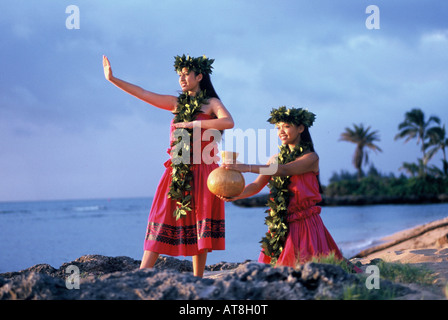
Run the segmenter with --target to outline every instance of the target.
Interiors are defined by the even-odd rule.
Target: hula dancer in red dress
[[[321,208],[315,205],[321,201],[320,186],[318,178],[319,168],[319,158],[314,148],[308,128],[312,125],[315,119],[315,115],[307,110],[303,109],[281,107],[272,111],[268,122],[276,125],[279,137],[282,142],[279,154],[271,158],[268,165],[223,164],[225,168],[246,172],[251,172],[260,174],[253,183],[248,184],[240,196],[230,199],[222,199],[228,201],[249,197],[259,192],[269,183],[270,190],[269,208],[266,223],[270,229],[262,241],[262,250],[258,262],[294,267],[298,263],[303,263],[310,260],[314,257],[326,256],[332,254],[339,259],[343,259],[342,255],[335,242],[323,223],[320,216]]]
[[[174,67],[179,75],[179,81],[182,91],[179,97],[156,94],[119,79],[113,76],[109,60],[104,55],[103,60],[105,78],[124,91],[156,107],[172,112],[175,116],[171,124],[170,137],[171,146],[168,150],[172,158],[164,163],[166,168],[157,188],[149,215],[141,268],[152,268],[160,254],[193,256],[193,273],[202,278],[208,252],[225,249],[225,227],[224,202],[211,193],[207,187],[207,179],[210,172],[218,167],[215,157],[219,132],[234,127],[233,118],[220,100],[214,89],[210,79],[213,60],[204,56],[196,58],[183,55],[175,57]],[[207,130],[207,137],[202,135]]]

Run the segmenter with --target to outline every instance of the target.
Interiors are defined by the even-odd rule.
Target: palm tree
[[[442,159],[443,167],[443,173],[446,177],[448,174],[448,165],[445,148],[448,148],[448,138],[446,138],[446,134],[445,125],[442,127],[433,127],[428,129],[427,133],[428,141],[425,146],[426,149],[430,148],[427,154],[428,161],[436,154],[438,150],[442,150],[443,156],[443,161]]]
[[[353,129],[347,127],[341,135],[340,140],[355,143],[356,147],[355,152],[353,158],[353,163],[358,173],[358,179],[361,179],[363,173],[362,168],[363,161],[366,165],[368,162],[368,153],[364,151],[365,146],[366,147],[376,152],[377,151],[382,152],[381,148],[373,143],[376,141],[380,141],[378,134],[378,131],[374,131],[370,132],[371,127],[364,128],[364,124],[357,125],[353,123]]]
[[[429,159],[426,153],[426,149],[428,145],[424,141],[428,139],[428,129],[432,122],[440,124],[440,119],[435,116],[431,116],[426,122],[424,112],[420,109],[415,108],[405,114],[405,120],[399,124],[398,130],[402,130],[395,136],[395,140],[402,138],[406,138],[405,143],[412,139],[417,138],[417,145],[421,143],[421,151],[423,155],[423,175],[427,174],[426,173],[426,169]]]
[[[402,167],[399,168],[399,170],[403,170],[407,172],[412,177],[422,176],[423,174],[423,161],[419,157],[417,165],[416,163],[412,163],[404,162],[403,163]]]

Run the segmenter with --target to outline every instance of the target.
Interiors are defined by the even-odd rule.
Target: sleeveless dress
[[[291,193],[288,209],[287,221],[288,225],[288,233],[285,245],[283,250],[278,258],[277,265],[295,267],[297,263],[304,263],[310,260],[314,257],[325,256],[333,252],[337,258],[343,258],[341,253],[332,237],[324,225],[320,215],[321,207],[315,205],[322,200],[319,189],[316,173],[309,172],[301,175],[291,176],[290,183],[288,188]],[[264,263],[270,263],[271,258],[267,256],[261,251],[258,261]]]
[[[166,169],[161,178],[155,194],[149,215],[147,229],[144,244],[144,250],[175,256],[191,256],[214,250],[225,250],[225,221],[224,202],[211,193],[206,185],[208,176],[218,165],[214,159],[217,149],[217,144],[211,137],[211,141],[202,141],[209,139],[203,134],[205,130],[201,129],[201,159],[194,154],[195,158],[190,166],[193,174],[192,187],[192,200],[191,205],[192,209],[187,215],[177,220],[173,215],[177,201],[167,197],[172,178],[171,159],[164,163]],[[199,114],[195,120],[213,119],[209,114]],[[170,136],[170,142],[174,140],[173,133],[175,129],[171,121]],[[193,137],[193,152],[195,152],[195,142],[197,137]],[[166,152],[170,153],[171,148]]]

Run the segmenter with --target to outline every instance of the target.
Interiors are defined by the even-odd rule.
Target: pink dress
[[[292,194],[289,202],[287,219],[288,225],[288,234],[284,248],[277,261],[277,265],[295,267],[297,263],[303,263],[310,260],[314,257],[323,256],[327,255],[333,252],[337,258],[342,259],[342,255],[335,242],[330,234],[324,225],[320,215],[321,207],[315,205],[322,200],[319,191],[319,185],[316,177],[316,173],[310,172],[300,175],[291,176],[289,190]],[[261,251],[258,261],[264,263],[270,263],[271,258],[267,256]]]
[[[148,220],[147,230],[144,243],[144,250],[175,256],[191,256],[214,250],[225,250],[225,225],[224,202],[208,191],[207,182],[208,174],[219,166],[213,159],[217,150],[217,143],[213,141],[202,141],[200,150],[202,155],[199,163],[195,160],[191,166],[193,174],[192,187],[192,210],[184,217],[177,220],[173,215],[175,208],[176,201],[167,197],[172,177],[171,159],[165,162],[166,169],[161,178],[154,197]],[[208,114],[199,114],[195,120],[212,119]],[[175,128],[171,125],[170,136],[170,142],[173,141],[173,132]],[[201,137],[205,130],[201,129]]]

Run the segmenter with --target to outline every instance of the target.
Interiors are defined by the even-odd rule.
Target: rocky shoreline
[[[192,261],[161,256],[153,269],[139,270],[140,261],[127,257],[111,257],[99,255],[85,255],[73,261],[65,263],[57,269],[47,264],[39,264],[21,271],[0,274],[0,300],[178,300],[182,301],[225,300],[328,300],[351,299],[389,299],[385,292],[392,295],[392,299],[405,300],[446,300],[448,296],[448,217],[443,219],[397,233],[385,239],[385,243],[362,252],[350,260],[366,273],[355,274],[338,265],[310,262],[295,268],[281,267],[274,268],[269,265],[248,261],[237,263],[228,263],[224,262],[207,266],[203,279],[192,275]],[[431,286],[412,283],[398,283],[380,278],[380,290],[366,290],[369,274],[366,269],[382,261],[412,264],[429,269],[435,277]]]
[[[285,300],[343,299],[344,289],[348,287],[365,287],[365,279],[354,274],[348,273],[338,266],[329,264],[309,263],[299,266],[295,269],[284,267],[273,268],[267,265],[251,261],[240,263],[221,263],[207,267],[207,271],[204,278],[193,277],[191,262],[170,257],[161,257],[153,269],[139,270],[139,261],[126,257],[110,257],[98,255],[85,255],[56,269],[46,264],[37,265],[25,270],[0,274],[0,299],[5,300],[138,300]],[[387,281],[381,281],[382,288],[389,287],[397,296],[403,297],[414,292],[407,287]],[[68,289],[75,283],[66,269],[70,266],[79,267],[79,289]]]

